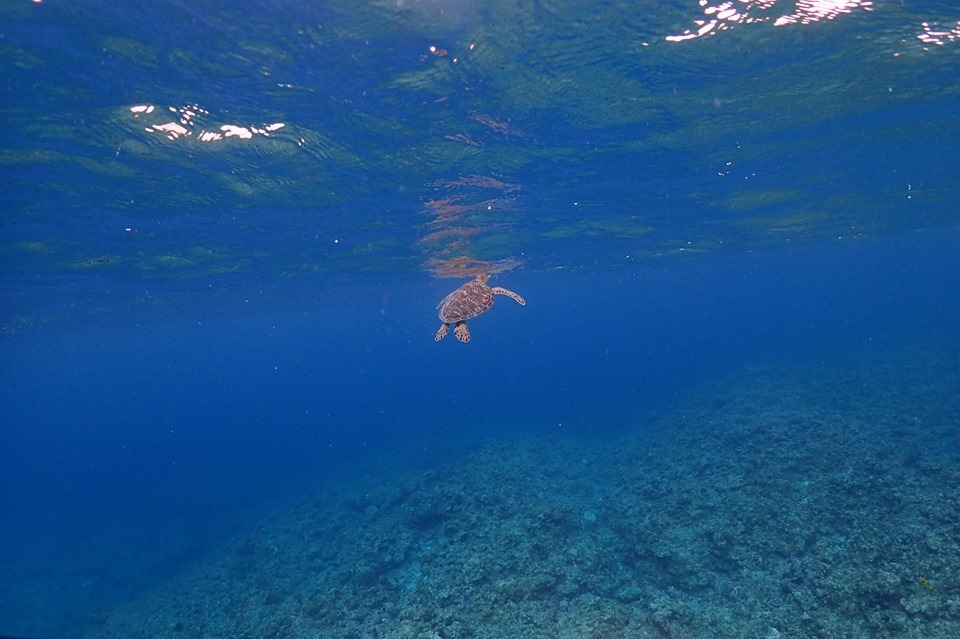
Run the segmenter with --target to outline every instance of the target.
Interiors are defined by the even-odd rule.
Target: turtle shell
[[[475,317],[492,307],[494,300],[494,296],[489,286],[480,279],[475,279],[466,283],[445,297],[438,305],[440,319],[445,323],[453,323],[467,320]]]

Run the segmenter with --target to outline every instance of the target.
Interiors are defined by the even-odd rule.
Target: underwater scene
[[[960,10],[954,0],[300,0],[104,2],[100,0],[0,0],[0,180],[0,637],[23,639],[955,639],[960,632]]]

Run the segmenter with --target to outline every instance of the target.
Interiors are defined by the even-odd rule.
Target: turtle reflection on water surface
[[[442,324],[435,336],[435,342],[443,339],[448,333],[450,323],[455,324],[454,333],[458,340],[464,343],[469,342],[471,337],[465,321],[474,318],[492,307],[495,295],[505,295],[510,297],[520,304],[525,306],[525,301],[520,295],[501,287],[489,287],[487,284],[488,276],[481,275],[463,285],[445,297],[437,306]]]

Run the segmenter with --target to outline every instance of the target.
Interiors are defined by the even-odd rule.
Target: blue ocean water
[[[939,558],[868,563],[840,584],[897,582],[882,593],[822,596],[746,619],[731,602],[756,601],[684,577],[676,559],[656,578],[624,577],[628,544],[644,544],[648,534],[626,524],[654,492],[601,474],[631,464],[634,441],[699,416],[704,440],[679,440],[657,454],[692,494],[727,477],[689,468],[712,457],[753,463],[728,432],[754,410],[781,450],[807,450],[776,425],[837,420],[838,430],[906,452],[849,453],[878,466],[863,476],[917,473],[896,498],[929,505],[923,477],[954,481],[958,473],[960,334],[960,109],[960,14],[953,2],[607,2],[434,0],[112,3],[2,0],[2,225],[0,229],[0,563],[0,634],[55,637],[184,636],[202,626],[209,636],[261,636],[279,601],[298,600],[273,636],[483,637],[509,627],[518,636],[706,636],[708,598],[727,608],[729,627],[710,636],[947,636],[960,626],[956,502],[941,522],[923,508],[900,515],[928,532],[926,550],[890,556]],[[604,548],[619,559],[596,574],[619,585],[529,586],[494,606],[511,610],[537,591],[537,611],[593,609],[588,597],[620,607],[590,627],[572,627],[562,614],[476,621],[469,615],[507,579],[477,580],[461,605],[430,590],[419,575],[429,561],[409,548],[382,570],[384,582],[462,616],[457,623],[390,611],[366,576],[336,618],[360,625],[341,628],[318,611],[316,584],[268,594],[253,612],[176,607],[164,592],[206,592],[195,574],[219,575],[224,556],[241,557],[258,598],[270,558],[300,551],[272,528],[302,506],[342,497],[373,519],[355,527],[348,508],[321,513],[347,538],[398,537],[391,510],[416,511],[409,477],[456,482],[467,495],[498,489],[464,480],[499,462],[508,493],[528,445],[544,455],[528,472],[534,488],[542,468],[580,468],[580,450],[609,452],[568,482],[609,496],[579,508],[566,538],[584,539],[580,558]],[[471,342],[434,341],[439,300],[480,273],[526,297],[522,307],[502,296],[488,313],[470,321]],[[833,469],[806,464],[781,468],[784,486],[830,485]],[[365,572],[320,523],[298,539],[326,539],[326,562]],[[822,545],[814,540],[793,553],[781,590],[794,588]],[[449,519],[430,510],[414,519],[411,545],[431,539],[433,522]],[[821,537],[856,538],[863,531],[825,516]],[[755,398],[740,380],[744,371],[798,371],[788,383],[757,372]],[[883,508],[890,490],[843,491]],[[804,626],[818,605],[833,626]],[[472,524],[482,531],[498,516],[478,509]],[[600,521],[611,532],[592,536],[576,527]],[[699,397],[730,385],[729,397],[709,403]],[[290,558],[279,571],[289,578],[303,567]],[[274,555],[243,550],[273,544]],[[739,558],[742,573],[763,571]],[[723,406],[741,411],[724,422]]]

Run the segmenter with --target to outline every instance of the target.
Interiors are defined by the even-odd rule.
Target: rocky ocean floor
[[[633,434],[614,441],[563,436],[494,441],[442,467],[356,484],[347,492],[320,494],[253,529],[214,557],[143,598],[93,619],[89,638],[229,638],[312,637],[328,639],[801,638],[872,638],[943,639],[960,637],[960,361],[955,354],[911,354],[878,358],[860,354],[840,363],[745,369],[679,401],[674,408],[639,422]]]

